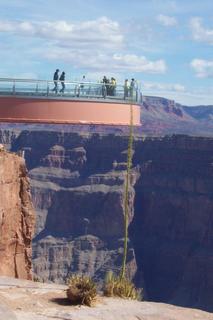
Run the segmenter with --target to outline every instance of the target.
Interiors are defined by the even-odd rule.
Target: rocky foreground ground
[[[178,307],[171,305],[159,303],[129,301],[121,299],[107,298],[99,297],[93,307],[79,306],[70,306],[67,301],[65,291],[67,286],[52,284],[46,284],[24,280],[20,280],[6,277],[0,277],[0,320],[53,320],[57,319],[62,320],[121,320],[132,320],[134,319],[141,320],[208,320],[213,319],[213,314],[194,309],[184,308]]]

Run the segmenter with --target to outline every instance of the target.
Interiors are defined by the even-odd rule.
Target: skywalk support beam
[[[131,103],[127,101],[126,102],[114,101],[107,101],[95,99],[94,100],[84,99],[67,99],[62,97],[52,98],[46,98],[26,96],[0,96],[0,121],[5,122],[41,123],[60,124],[93,124],[116,125],[129,125]],[[140,125],[140,106],[135,103],[132,103],[133,113],[133,125]]]

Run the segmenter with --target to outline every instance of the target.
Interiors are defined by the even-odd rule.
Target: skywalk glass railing
[[[128,101],[139,103],[142,101],[142,95],[139,89],[135,87],[126,87],[120,84],[114,85],[110,84],[90,82],[74,81],[55,81],[24,79],[0,78],[0,95],[20,96],[43,97],[49,98],[74,99],[99,99],[116,100],[124,102],[130,102]],[[64,89],[62,88],[64,83]]]
[[[0,78],[0,95],[9,96],[20,96],[39,97],[63,99],[92,99],[116,100],[119,102],[127,103],[130,102],[140,103],[142,100],[142,95],[140,91],[136,85],[133,87],[125,87],[124,85],[118,84],[114,85],[110,84],[90,82],[76,81],[54,81],[23,79]]]

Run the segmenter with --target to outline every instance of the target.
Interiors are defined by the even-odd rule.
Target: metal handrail
[[[88,98],[95,98],[112,99],[124,101],[128,101],[141,102],[141,98],[142,96],[140,90],[137,88],[131,88],[126,89],[124,85],[118,84],[114,85],[109,83],[92,82],[84,81],[85,80],[77,81],[44,80],[36,79],[4,78],[0,78],[0,95],[26,95],[53,97],[58,96],[63,96],[67,98],[79,97]],[[65,88],[58,89],[58,84],[64,84]],[[55,91],[52,87],[56,83],[57,85]],[[7,84],[7,86],[2,86],[2,84]],[[23,87],[20,87],[20,84],[23,84]]]

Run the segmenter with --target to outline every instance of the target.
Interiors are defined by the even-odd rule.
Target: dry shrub
[[[135,300],[141,300],[141,296],[139,292],[136,289],[133,283],[128,280],[129,279],[118,277],[120,276],[115,276],[112,272],[108,272],[106,276],[106,277],[104,285],[104,295],[110,297],[116,296],[118,297],[130,299]]]
[[[67,297],[73,305],[74,304],[83,304],[89,306],[91,306],[94,301],[96,297],[97,293],[96,285],[91,278],[83,275],[74,275],[69,278],[67,283],[68,285],[67,293]]]

